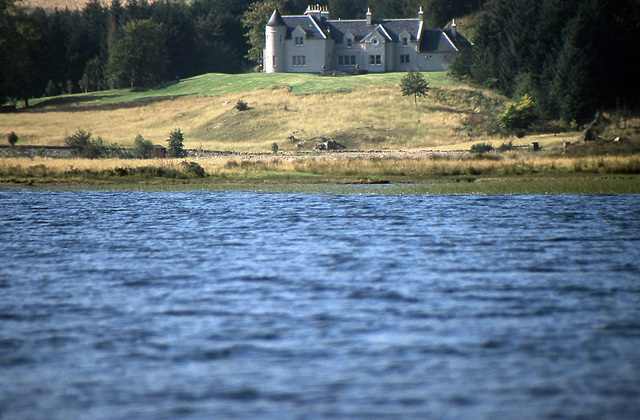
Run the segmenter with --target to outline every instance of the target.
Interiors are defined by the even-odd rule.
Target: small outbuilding
[[[166,158],[167,154],[167,148],[161,145],[154,145],[150,151],[149,152],[149,158]]]

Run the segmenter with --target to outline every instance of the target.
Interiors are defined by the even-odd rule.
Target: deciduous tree
[[[167,60],[168,61],[162,26],[150,19],[129,22],[125,25],[122,38],[116,43],[107,71],[110,83],[113,87],[138,86],[150,86],[158,83],[166,77]]]

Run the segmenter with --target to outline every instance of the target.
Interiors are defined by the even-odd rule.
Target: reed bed
[[[229,176],[236,174],[272,172],[343,176],[348,177],[414,177],[433,176],[481,176],[514,175],[545,173],[580,173],[640,174],[640,156],[620,157],[592,157],[580,158],[556,157],[542,157],[512,153],[508,154],[476,157],[442,157],[438,156],[398,158],[394,157],[349,157],[333,158],[329,156],[297,158],[229,159],[221,166],[214,167],[213,174]]]
[[[295,174],[319,174],[351,177],[380,176],[412,177],[426,175],[458,176],[509,175],[544,173],[581,173],[640,174],[640,156],[606,156],[571,158],[565,157],[540,156],[533,154],[507,152],[509,153],[480,156],[466,155],[462,157],[456,156],[421,154],[415,157],[388,157],[384,156],[352,157],[342,153],[311,156],[279,155],[249,155],[245,157],[188,158],[182,159],[83,159],[79,158],[61,159],[36,157],[31,159],[19,158],[0,158],[0,173],[6,176],[45,170],[50,174],[58,174],[70,171],[92,171],[98,173],[123,168],[157,167],[169,170],[179,169],[183,161],[196,161],[210,175],[230,176],[243,174],[276,172]]]

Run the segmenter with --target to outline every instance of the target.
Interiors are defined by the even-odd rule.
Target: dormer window
[[[346,41],[346,48],[352,48],[353,44],[353,39],[351,38],[347,38]]]
[[[403,37],[402,39],[402,43],[403,47],[407,47],[408,45],[408,41],[410,40],[406,37]]]
[[[304,37],[294,37],[294,42],[296,46],[303,46],[304,44]]]

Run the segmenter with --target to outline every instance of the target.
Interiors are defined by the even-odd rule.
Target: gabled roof
[[[418,52],[453,52],[472,45],[468,40],[458,33],[450,29],[443,30],[437,29],[424,29],[423,23],[418,19],[378,19],[373,21],[371,25],[367,25],[366,20],[327,20],[323,18],[315,18],[309,14],[290,16],[282,16],[276,9],[267,26],[273,26],[272,23],[287,26],[287,38],[291,37],[292,31],[298,27],[304,30],[308,39],[333,39],[338,43],[344,43],[345,34],[350,33],[354,36],[354,42],[361,42],[375,31],[389,41],[400,42],[400,36],[405,32],[409,33],[412,41],[419,41]]]
[[[291,32],[298,26],[306,32],[306,37],[311,39],[316,38],[327,39],[326,26],[323,20],[319,22],[310,15],[299,15],[297,16],[283,16],[282,18],[288,29],[287,32],[287,37],[291,37]]]
[[[325,21],[330,30],[332,38],[339,42],[343,42],[343,37],[345,33],[350,32],[353,34],[356,41],[360,41],[369,35],[375,29],[391,41],[395,42],[399,41],[400,35],[405,29],[411,36],[412,40],[416,40],[418,34],[419,22],[417,19],[398,19],[394,20],[375,20],[372,25],[367,25],[365,20],[335,20]]]

